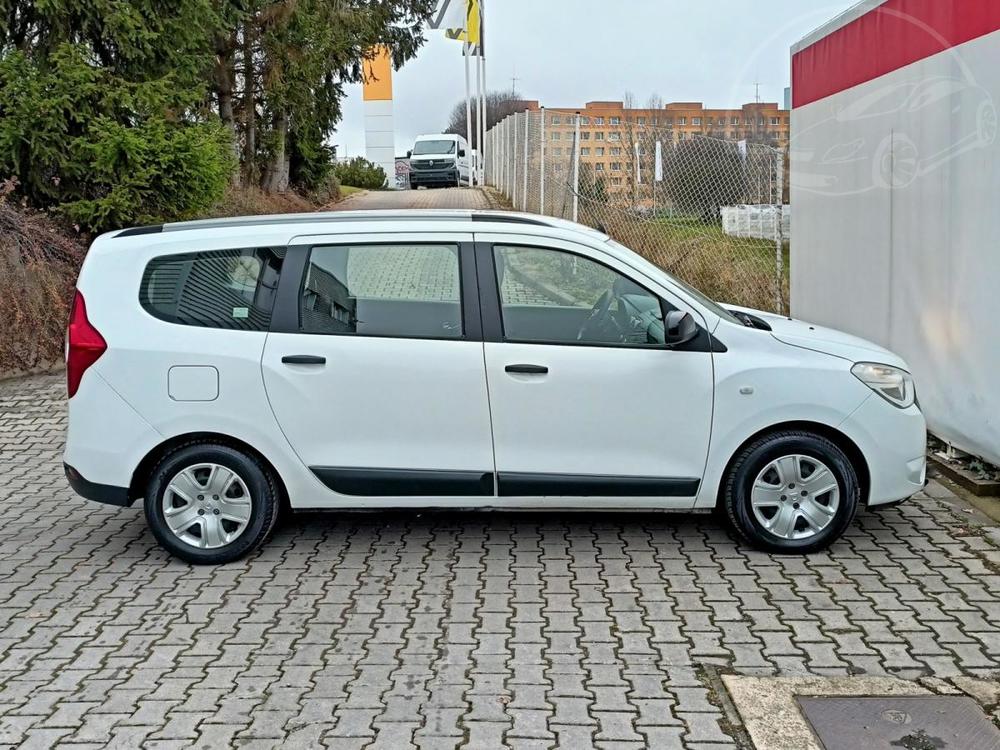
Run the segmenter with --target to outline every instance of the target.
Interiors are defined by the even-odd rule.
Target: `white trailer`
[[[796,213],[791,259],[791,306],[794,316],[857,333],[897,352],[907,359],[916,378],[918,397],[933,432],[958,448],[1000,463],[1000,143],[997,138],[997,110],[1000,99],[1000,1],[985,0],[867,0],[803,39],[792,48],[791,201]]]

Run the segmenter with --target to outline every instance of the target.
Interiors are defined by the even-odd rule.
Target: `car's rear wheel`
[[[735,458],[725,478],[723,501],[729,519],[739,534],[756,547],[777,553],[806,553],[823,549],[840,537],[853,520],[860,502],[860,485],[856,471],[847,455],[835,444],[822,436],[804,431],[784,431],[765,436],[744,447]]]
[[[148,524],[159,543],[173,555],[195,564],[219,564],[239,559],[263,543],[273,528],[279,509],[279,495],[272,473],[254,457],[229,446],[211,443],[196,443],[184,446],[166,455],[153,470],[147,485],[144,508]]]

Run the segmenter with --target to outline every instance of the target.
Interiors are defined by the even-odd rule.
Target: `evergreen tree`
[[[206,74],[211,64],[211,49],[207,41],[221,20],[210,0],[134,0],[128,3],[105,0],[52,0],[46,2],[7,0],[0,8],[4,19],[0,39],[0,169],[17,177],[22,193],[37,207],[55,206],[68,217],[89,229],[188,215],[209,206],[223,190],[232,166],[224,132],[207,106]]]
[[[437,3],[433,0],[63,0],[0,0],[0,174],[16,176],[22,193],[33,205],[53,208],[90,230],[188,216],[204,210],[219,198],[229,180],[258,183],[268,190],[320,186],[333,168],[326,139],[340,118],[344,84],[361,81],[363,60],[377,44],[389,47],[396,68],[413,56],[424,41],[423,26]]]

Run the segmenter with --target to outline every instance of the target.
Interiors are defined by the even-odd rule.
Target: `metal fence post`
[[[579,197],[578,192],[579,182],[580,134],[580,113],[576,111],[575,118],[575,126],[573,148],[574,152],[573,159],[573,182],[572,186],[573,194],[573,208],[572,221],[578,222]]]
[[[509,162],[510,142],[510,120],[508,115],[504,122],[504,161],[503,165],[504,177],[504,193],[505,197],[509,197],[510,193],[510,166]]]
[[[496,164],[497,182],[496,186],[498,191],[502,192],[503,184],[503,173],[502,169],[503,161],[503,121],[499,121],[495,127],[496,134],[495,151]]]
[[[515,113],[513,127],[513,146],[511,154],[511,159],[513,166],[512,173],[513,181],[511,195],[511,201],[512,205],[516,210],[517,206],[518,162],[517,164],[518,141],[518,117],[520,113]]]
[[[540,186],[539,209],[539,214],[545,215],[545,149],[546,145],[545,136],[545,109],[543,106],[540,111],[541,120],[540,131]]]
[[[524,158],[522,185],[522,211],[528,211],[528,175],[529,131],[530,119],[531,115],[530,111],[525,111],[524,144],[523,154]]]
[[[505,171],[505,197],[510,198],[511,192],[511,165],[510,161],[511,139],[511,120],[509,115],[505,123],[505,151],[504,156],[505,163],[504,167]]]
[[[500,140],[502,153],[501,154],[500,173],[501,171],[501,193],[507,195],[507,140],[508,124],[506,116],[501,124]]]
[[[783,178],[784,162],[783,152],[779,148],[776,152],[776,167],[777,199],[775,215],[776,268],[776,309],[779,314],[784,314],[783,285],[784,262],[783,255],[783,196],[784,182]]]
[[[502,167],[503,171],[503,192],[505,197],[509,197],[510,193],[510,179],[509,158],[510,142],[509,138],[510,134],[510,123],[509,116],[504,119],[503,144],[503,163]]]

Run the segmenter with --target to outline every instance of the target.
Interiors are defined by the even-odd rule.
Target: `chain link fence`
[[[612,116],[597,124],[574,113],[545,110],[510,115],[487,132],[486,182],[509,199],[514,209],[572,220],[606,231],[610,236],[716,300],[783,314],[788,308],[788,232],[784,152],[770,145],[676,132],[671,127],[652,127]],[[746,214],[769,217],[754,224],[753,231],[729,218]]]

